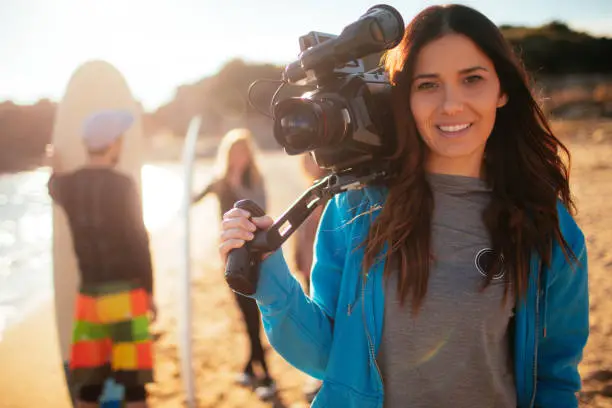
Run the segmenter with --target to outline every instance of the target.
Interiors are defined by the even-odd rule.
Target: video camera
[[[257,231],[253,240],[229,252],[225,274],[226,283],[237,293],[250,295],[256,292],[261,254],[277,250],[317,207],[336,194],[351,189],[357,189],[386,179],[391,176],[385,156],[396,148],[395,124],[391,106],[390,85],[382,70],[365,72],[363,57],[395,47],[402,40],[405,28],[403,18],[396,9],[386,4],[372,7],[356,21],[345,27],[339,36],[318,32],[311,32],[299,38],[301,52],[298,60],[286,66],[281,83],[271,100],[274,137],[289,155],[310,153],[319,167],[329,171],[330,175],[316,182],[267,231]],[[298,97],[290,97],[274,102],[280,91],[287,84],[316,87]],[[252,216],[263,216],[263,211],[251,200],[241,200],[234,206],[249,211]],[[249,89],[249,94],[257,81]]]
[[[394,121],[390,103],[390,85],[385,74],[378,69],[365,73],[363,57],[395,47],[401,41],[404,31],[404,23],[399,11],[387,5],[378,5],[371,8],[356,21],[344,28],[339,36],[313,31],[299,38],[301,53],[298,60],[286,66],[283,75],[283,84],[317,86],[314,91],[307,92],[299,97],[286,98],[274,104],[273,113],[274,120],[273,131],[275,139],[290,156],[310,151],[319,167],[336,173],[364,165],[375,165],[377,161],[396,147]]]

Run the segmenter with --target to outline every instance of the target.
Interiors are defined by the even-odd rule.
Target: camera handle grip
[[[233,291],[246,295],[251,295],[255,293],[258,279],[258,268],[260,260],[253,252],[252,248],[252,242],[247,241],[242,247],[231,250],[228,255],[226,264],[225,275],[225,280]],[[253,216],[257,217],[264,216],[265,212],[254,202],[250,200],[241,200],[235,203],[234,208],[239,208],[247,211]],[[258,230],[255,235],[261,234],[263,232]]]
[[[259,274],[259,266],[263,254],[277,250],[325,199],[331,196],[329,189],[329,176],[312,185],[267,231],[256,230],[253,240],[245,242],[242,247],[231,250],[228,254],[225,272],[225,280],[233,291],[245,295],[253,295],[256,291]],[[235,202],[234,207],[243,209],[251,213],[251,216],[259,217],[266,214],[254,201],[246,199]]]
[[[252,295],[256,292],[259,275],[259,268],[263,254],[277,250],[287,240],[318,206],[326,202],[334,195],[349,190],[360,189],[369,184],[374,184],[387,178],[389,174],[384,170],[380,171],[368,171],[360,174],[354,170],[343,174],[332,174],[317,181],[295,201],[293,205],[267,230],[256,230],[253,240],[245,242],[243,246],[230,251],[226,262],[225,277],[227,283],[234,292],[245,295]],[[250,200],[240,200],[233,206],[249,211],[254,216],[259,217],[266,214],[257,204]]]

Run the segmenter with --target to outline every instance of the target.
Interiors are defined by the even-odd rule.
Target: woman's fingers
[[[268,216],[250,218],[250,212],[237,208],[233,208],[224,214],[221,227],[219,250],[220,255],[224,261],[231,250],[242,247],[246,241],[250,241],[254,238],[254,234],[257,229],[263,230],[267,230],[274,222],[272,218]]]
[[[272,218],[268,216],[264,216],[260,217],[253,217],[252,219],[252,223],[254,223],[258,228],[262,230],[266,230],[272,226],[274,222]]]
[[[255,231],[256,227],[253,222],[249,221],[250,214],[245,211],[237,209],[233,209],[224,214],[222,222],[222,229],[242,228],[248,231]]]
[[[227,229],[222,229],[221,236],[221,241],[224,241],[232,239],[236,239],[247,240],[247,241],[252,240],[254,236],[253,232],[246,230],[243,228],[231,228]]]
[[[223,215],[223,218],[241,218],[239,217],[249,218],[251,214],[247,211],[239,208],[232,208]]]
[[[241,239],[231,239],[223,241],[222,241],[219,246],[219,250],[221,255],[224,259],[231,250],[239,248],[243,246],[245,242],[245,241]]]

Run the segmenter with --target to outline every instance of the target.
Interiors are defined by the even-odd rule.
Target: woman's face
[[[497,109],[506,104],[506,96],[501,93],[500,82],[492,62],[469,38],[458,34],[449,34],[427,44],[417,56],[411,90],[410,106],[415,119],[418,131],[428,148],[427,169],[431,172],[465,175],[479,177],[486,142],[492,131],[495,122]]]
[[[230,150],[229,157],[230,168],[234,171],[240,172],[244,171],[250,162],[251,155],[247,144],[241,141],[236,143],[232,146]]]

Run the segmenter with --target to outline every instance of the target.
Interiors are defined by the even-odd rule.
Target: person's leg
[[[126,408],[148,408],[148,405],[146,401],[142,401],[140,402],[136,402],[126,403]]]
[[[99,399],[102,394],[103,389],[103,385],[88,385],[80,387],[78,392],[77,403],[77,408],[97,408]]]
[[[265,359],[265,355],[261,340],[260,333],[261,323],[259,310],[255,300],[242,296],[236,295],[240,297],[239,302],[244,315],[247,331],[251,346],[251,355],[250,364],[257,362],[260,364],[265,376],[255,389],[255,393],[263,400],[267,400],[273,397],[276,392],[276,386],[271,376]]]
[[[77,297],[75,305],[75,316],[73,326],[73,333],[70,357],[70,376],[75,388],[76,407],[81,408],[97,407],[104,388],[103,384],[110,372],[110,368],[107,363],[110,353],[108,328],[100,322],[97,310],[96,296],[80,291]]]
[[[251,350],[250,358],[245,368],[245,372],[250,369],[251,374],[253,371],[253,363],[258,362],[261,366],[266,378],[270,377],[267,365],[265,361],[263,348],[260,335],[260,324],[261,326],[259,311],[257,306],[255,300],[241,295],[236,294],[236,296],[238,303],[243,315]]]
[[[131,386],[125,388],[125,396],[126,408],[147,408],[147,393],[146,389],[144,385],[139,385],[137,386]]]
[[[145,384],[153,382],[153,346],[149,326],[149,305],[148,294],[141,288],[127,289],[115,292],[115,299],[122,302],[112,305],[107,305],[118,312],[117,316],[112,316],[109,325],[109,330],[111,334],[112,346],[111,361],[113,377],[118,384],[122,384],[125,388],[124,400],[127,408],[147,408],[147,396]]]

